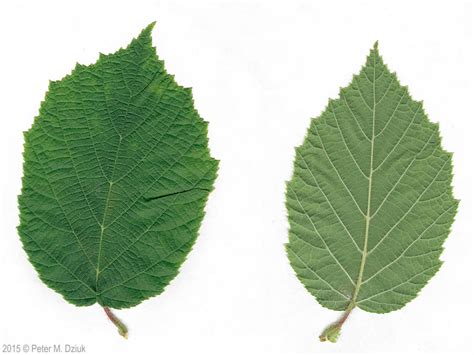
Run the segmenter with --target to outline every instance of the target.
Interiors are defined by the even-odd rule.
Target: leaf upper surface
[[[88,66],[77,65],[72,73],[59,81],[50,83],[49,90],[32,127],[25,135],[23,190],[19,198],[20,218],[19,234],[30,260],[44,282],[73,304],[81,306],[95,303],[116,308],[131,307],[152,296],[159,294],[175,275],[197,237],[207,198],[215,180],[218,162],[209,155],[206,124],[194,108],[191,90],[177,84],[157,56],[151,40],[152,23],[126,48],[109,55],[101,55],[95,64]]]
[[[416,296],[420,290],[438,270],[441,264],[439,258],[456,212],[458,201],[453,198],[451,185],[452,175],[451,154],[441,149],[438,125],[429,122],[420,103],[411,98],[406,87],[400,85],[395,74],[390,72],[384,63],[375,44],[359,74],[354,76],[348,87],[341,89],[338,99],[331,100],[322,115],[312,121],[303,144],[297,148],[292,179],[287,184],[287,208],[290,224],[289,241],[287,251],[290,262],[300,280],[321,305],[334,310],[342,310],[355,306],[370,312],[383,313],[399,309]]]

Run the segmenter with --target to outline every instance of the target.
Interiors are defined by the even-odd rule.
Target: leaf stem
[[[114,323],[118,330],[119,334],[125,338],[126,339],[128,339],[128,330],[125,324],[117,317],[115,315],[110,309],[109,307],[105,306],[103,308],[106,314],[110,320]]]
[[[345,322],[354,308],[355,308],[355,303],[351,302],[346,310],[339,319],[335,322],[326,327],[322,333],[319,337],[320,341],[322,342],[329,341],[333,343],[335,343],[337,340],[339,336],[342,326]]]

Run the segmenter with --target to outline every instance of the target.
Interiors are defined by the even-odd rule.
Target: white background
[[[473,120],[473,8],[469,1],[257,1],[18,1],[0,1],[0,155],[1,159],[0,234],[0,344],[85,344],[88,354],[277,354],[339,352],[469,352],[473,350],[473,269]],[[161,295],[131,309],[116,312],[130,328],[129,341],[121,339],[98,305],[79,309],[67,303],[59,295],[43,285],[28,262],[16,232],[18,221],[17,196],[21,189],[23,132],[31,126],[50,79],[59,80],[78,63],[93,64],[99,52],[110,53],[125,45],[149,23],[157,20],[152,39],[160,56],[181,85],[193,87],[196,107],[209,124],[211,153],[221,161],[218,179],[206,209],[207,213],[196,244],[178,275]],[[384,59],[415,98],[421,100],[431,120],[440,123],[444,147],[454,153],[454,194],[462,202],[442,257],[444,266],[415,300],[400,311],[378,316],[357,310],[350,317],[337,344],[320,343],[317,338],[321,330],[339,314],[321,307],[296,279],[283,250],[288,228],[284,203],[285,182],[291,175],[294,147],[301,143],[311,118],[323,111],[329,97],[336,97],[339,87],[347,85],[377,39]]]

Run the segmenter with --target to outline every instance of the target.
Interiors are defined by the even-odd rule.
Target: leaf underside
[[[287,254],[298,278],[322,306],[335,310],[343,310],[358,307],[368,312],[383,313],[399,309],[412,300],[437,271],[442,263],[439,259],[459,202],[453,198],[451,185],[452,175],[451,154],[441,149],[438,125],[429,122],[420,102],[411,99],[407,87],[401,86],[395,74],[389,71],[379,54],[376,44],[367,58],[366,64],[347,87],[340,90],[339,98],[331,100],[319,118],[312,120],[303,144],[296,148],[293,177],[287,184],[287,208],[290,226]]]
[[[194,108],[191,90],[180,86],[167,74],[152,45],[152,23],[126,48],[109,55],[101,55],[95,64],[88,66],[77,65],[71,74],[59,81],[51,82],[45,99],[31,129],[25,133],[23,189],[19,198],[20,214],[19,232],[24,248],[42,280],[71,303],[82,307],[96,303],[115,308],[131,307],[150,297],[161,293],[166,285],[174,278],[197,236],[208,194],[212,190],[218,164],[209,154],[206,124]]]

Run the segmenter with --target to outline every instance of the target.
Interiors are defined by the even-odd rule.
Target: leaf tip
[[[151,22],[144,30],[143,30],[141,35],[145,35],[150,36],[152,31],[153,30],[155,25],[156,25],[156,21]]]
[[[379,43],[377,39],[373,45],[372,49],[370,51],[370,56],[380,57],[379,48]]]
[[[137,41],[143,43],[149,43],[151,46],[151,34],[154,27],[156,23],[156,21],[155,21],[151,23],[143,29],[135,40],[139,40]]]

